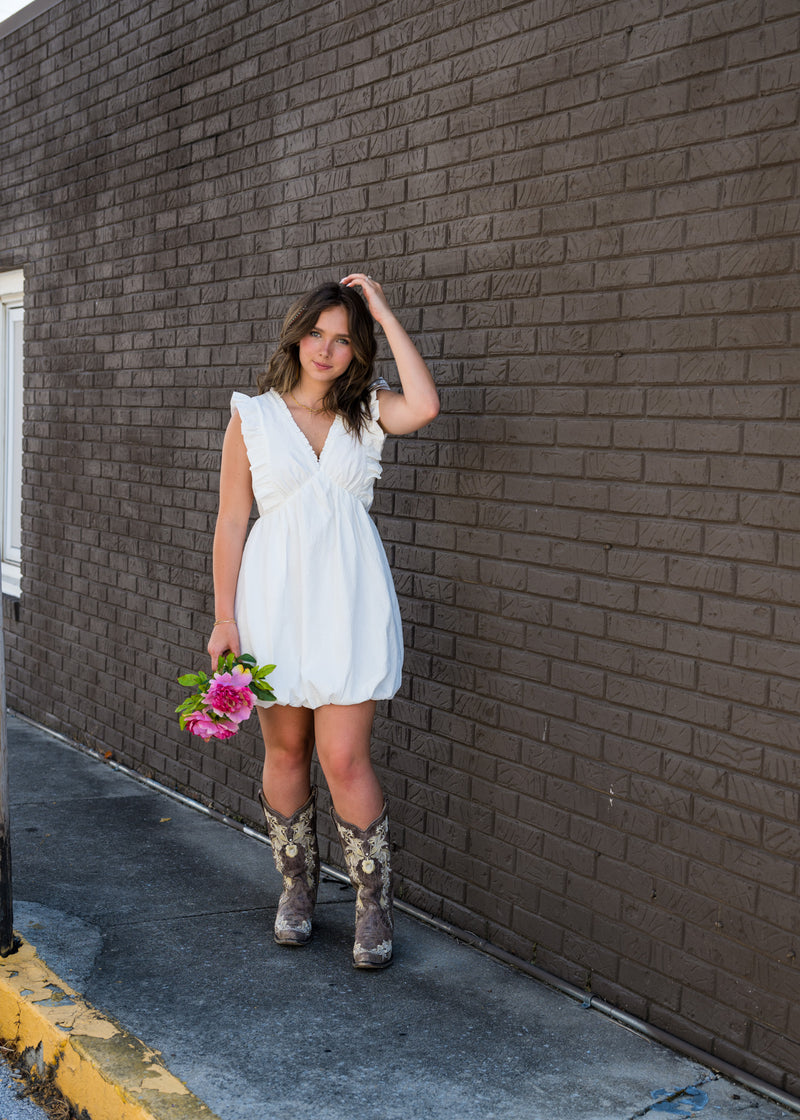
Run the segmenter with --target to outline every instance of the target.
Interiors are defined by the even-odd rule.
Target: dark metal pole
[[[19,947],[19,940],[14,938],[13,928],[12,873],[9,814],[6,703],[5,672],[5,657],[2,613],[0,610],[0,957],[7,957]]]

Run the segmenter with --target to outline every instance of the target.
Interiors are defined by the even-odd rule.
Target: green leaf
[[[186,699],[180,706],[175,709],[176,712],[183,712],[186,714],[202,710],[205,705],[202,697],[197,694],[194,694]]]
[[[177,679],[179,684],[188,687],[192,687],[197,686],[200,682],[200,678],[198,674],[188,673],[181,676]]]
[[[275,701],[275,694],[268,688],[253,683],[250,687],[253,692],[258,699],[264,701]]]

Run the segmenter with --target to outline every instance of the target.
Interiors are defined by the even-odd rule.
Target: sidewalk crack
[[[277,898],[274,904],[261,906],[236,908],[231,907],[210,911],[190,911],[174,914],[126,919],[122,918],[116,920],[108,919],[105,924],[108,929],[172,923],[237,914],[256,914],[260,913],[271,914],[277,908]],[[318,899],[317,904],[317,909],[334,906],[352,905],[352,899],[342,898],[340,899]]]

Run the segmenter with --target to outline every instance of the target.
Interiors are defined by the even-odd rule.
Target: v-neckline
[[[331,433],[339,418],[338,412],[333,419],[326,434],[325,439],[318,455],[310,441],[295,419],[289,407],[286,402],[274,387],[271,391],[275,396],[284,410],[285,414],[292,426],[296,431],[311,454],[317,466],[319,466],[329,441]]]

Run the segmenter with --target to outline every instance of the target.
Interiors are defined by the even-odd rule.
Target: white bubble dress
[[[275,389],[254,398],[234,392],[230,409],[239,413],[259,516],[247,538],[237,585],[235,612],[243,653],[251,653],[259,664],[276,663],[269,682],[280,705],[314,708],[327,704],[345,705],[392,697],[400,687],[403,656],[402,628],[395,590],[383,545],[369,512],[375,480],[382,474],[380,461],[385,435],[378,421],[377,390],[371,392],[371,416],[359,439],[348,431],[340,415],[335,417],[319,458]]]

